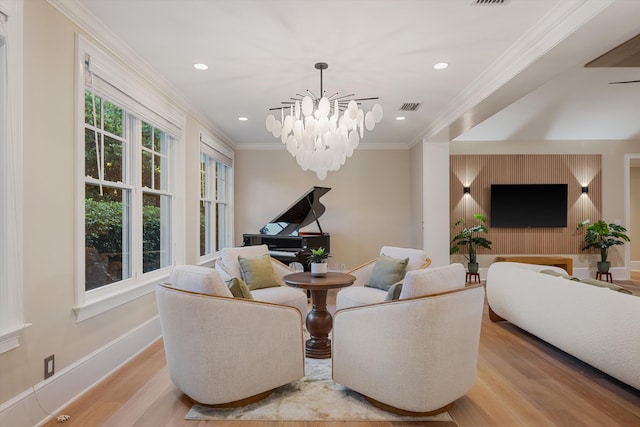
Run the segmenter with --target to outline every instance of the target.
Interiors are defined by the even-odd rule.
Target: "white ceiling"
[[[608,81],[640,79],[639,68],[583,68],[584,64],[639,33],[640,0],[507,0],[503,5],[477,5],[471,0],[49,0],[52,4],[76,19],[79,24],[98,31],[142,69],[149,70],[194,114],[212,128],[221,139],[237,148],[260,148],[278,143],[267,131],[264,123],[269,109],[308,89],[318,94],[320,76],[314,65],[317,61],[330,64],[324,75],[324,88],[329,95],[335,92],[363,97],[378,96],[385,113],[383,121],[371,132],[366,132],[361,147],[408,147],[451,126],[451,138],[462,140],[640,139],[639,101],[640,84],[608,85]],[[402,113],[407,120],[395,121],[400,106],[407,101],[423,103],[417,111]],[[450,64],[448,70],[436,71],[432,66],[441,60]],[[198,61],[209,65],[208,71],[197,71],[191,66]],[[238,116],[247,116],[248,122],[238,121]],[[374,102],[363,103],[368,110]],[[91,22],[95,16],[102,24]]]

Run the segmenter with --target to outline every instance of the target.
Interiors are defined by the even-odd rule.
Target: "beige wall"
[[[631,240],[630,247],[630,261],[640,261],[640,167],[630,167],[630,220],[629,224],[630,228],[630,232],[629,236]]]
[[[331,262],[345,264],[349,268],[376,257],[382,245],[411,246],[409,218],[410,194],[410,155],[408,150],[366,150],[358,149],[338,172],[329,172],[325,181],[320,181],[312,171],[303,172],[296,162],[284,149],[273,151],[237,151],[235,167],[235,237],[237,246],[242,244],[242,233],[258,233],[261,228],[313,186],[331,187],[330,191],[320,199],[326,210],[320,221],[323,231],[331,235]],[[301,231],[319,231],[314,223]]]
[[[620,220],[623,225],[628,223],[625,217],[624,182],[625,162],[624,158],[626,153],[640,153],[640,141],[569,141],[501,142],[481,142],[452,142],[450,149],[451,154],[547,154],[602,154],[602,219],[608,222]],[[597,255],[586,252],[578,255],[572,255],[574,267],[594,267]],[[624,254],[622,245],[610,249],[610,258],[614,266],[624,266]],[[493,253],[489,255],[480,255],[478,259],[482,267],[488,267],[498,253]]]
[[[78,29],[43,0],[24,1],[24,261],[24,297],[25,321],[32,324],[20,338],[21,345],[15,349],[0,355],[0,403],[20,394],[43,379],[43,358],[55,353],[57,372],[156,316],[155,294],[149,294],[124,305],[77,324],[73,313],[76,263],[75,251],[76,197],[74,116],[75,112],[74,97],[74,36]],[[190,208],[186,210],[187,218],[197,218],[198,164],[197,122],[189,117],[186,135],[186,184],[193,190],[180,195]],[[197,262],[198,240],[198,220],[188,221],[186,262]]]
[[[423,170],[422,166],[423,152],[423,144],[418,143],[411,148],[410,153],[411,192],[410,197],[410,247],[424,249],[424,233],[423,186]]]

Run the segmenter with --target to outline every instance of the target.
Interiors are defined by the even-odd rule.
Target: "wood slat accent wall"
[[[601,155],[536,155],[523,154],[519,155],[450,155],[450,223],[452,227],[458,219],[465,218],[467,226],[473,224],[473,214],[478,213],[487,216],[488,237],[493,243],[491,251],[480,248],[478,254],[580,254],[584,235],[583,231],[576,230],[577,223],[585,219],[597,220],[601,218],[602,204],[601,171]],[[568,227],[562,228],[490,228],[490,184],[552,184],[555,183],[568,183]],[[584,185],[588,186],[588,194],[583,196],[580,189]],[[463,190],[465,186],[470,186],[470,195],[464,195]],[[451,236],[455,235],[452,228]]]

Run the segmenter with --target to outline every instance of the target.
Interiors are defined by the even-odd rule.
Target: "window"
[[[22,115],[22,68],[22,46],[21,27],[22,3],[16,0],[0,1],[0,354],[19,346],[19,335],[26,325],[24,321],[22,275],[22,135],[21,131]]]
[[[76,311],[78,320],[82,320],[153,290],[153,285],[168,275],[168,267],[180,261],[175,258],[183,251],[175,248],[179,240],[174,237],[183,235],[174,190],[180,187],[180,162],[182,150],[180,142],[184,117],[171,108],[142,82],[136,82],[136,75],[120,67],[85,40],[79,38],[79,57],[83,59],[84,78],[79,81],[78,90],[83,95],[81,113],[83,117],[79,150],[83,186],[78,189],[82,203],[79,207],[79,218],[85,218],[79,226],[78,254],[84,261],[79,267]]]
[[[208,137],[201,135],[200,178],[200,251],[201,261],[206,261],[212,258],[215,253],[225,247],[232,246],[230,203],[232,167],[232,153]]]

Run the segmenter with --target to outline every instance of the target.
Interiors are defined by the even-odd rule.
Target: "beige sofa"
[[[398,300],[338,310],[334,317],[332,357],[334,381],[352,389],[366,397],[369,402],[385,410],[405,415],[427,415],[445,411],[471,388],[475,379],[485,289],[480,285],[465,288],[463,267],[459,263],[448,266],[407,272],[403,289],[407,291],[406,297]]]
[[[603,287],[595,286],[540,272],[545,269],[566,275],[565,270],[555,267],[505,262],[491,264],[487,274],[486,292],[492,320],[505,319],[532,334],[619,380],[640,390],[640,298]]]
[[[181,268],[172,275],[173,284],[156,285],[156,296],[169,374],[172,382],[193,401],[203,404],[224,407],[241,406],[264,398],[274,389],[304,376],[304,356],[301,311],[292,307],[233,297],[217,271],[200,267],[186,266],[192,268]]]

